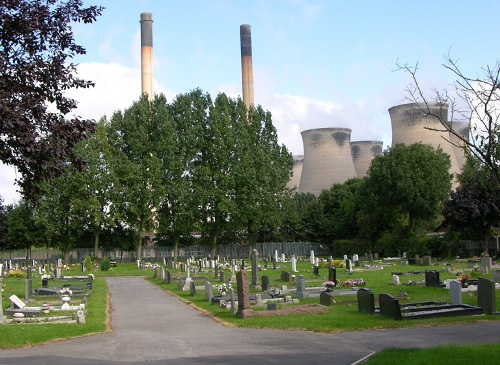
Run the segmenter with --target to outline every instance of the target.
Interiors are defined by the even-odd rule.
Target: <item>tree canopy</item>
[[[450,166],[450,157],[439,149],[435,149],[428,145],[417,143],[409,146],[400,144],[384,151],[383,155],[375,157],[372,162],[366,180],[361,189],[361,199],[364,203],[361,208],[359,223],[363,233],[370,238],[380,237],[383,232],[400,229],[412,234],[416,228],[434,221],[440,214],[444,203],[448,198],[451,187],[452,176],[448,173]]]
[[[38,184],[60,174],[65,170],[68,160],[77,168],[82,168],[83,161],[76,156],[73,149],[74,145],[94,129],[94,122],[74,116],[66,121],[65,116],[73,111],[78,102],[64,95],[68,89],[92,87],[94,83],[76,77],[76,65],[67,61],[75,56],[85,54],[85,49],[75,43],[71,25],[76,22],[91,23],[101,14],[103,8],[95,6],[83,7],[82,1],[36,0],[3,0],[0,5],[0,160],[5,164],[14,166],[20,173],[19,185],[24,196],[32,201],[40,192]]]

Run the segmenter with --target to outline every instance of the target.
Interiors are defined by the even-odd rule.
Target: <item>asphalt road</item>
[[[500,322],[491,322],[469,325],[412,328],[408,329],[366,331],[332,334],[322,334],[300,331],[266,330],[225,327],[140,277],[107,278],[111,295],[112,317],[112,332],[26,348],[0,351],[0,364],[32,365],[51,364],[92,365],[129,363],[134,364],[239,364],[243,365],[252,364],[353,364],[372,353],[388,347],[427,347],[445,344],[467,344],[500,343]]]

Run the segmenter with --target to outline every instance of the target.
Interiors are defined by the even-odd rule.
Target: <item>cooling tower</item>
[[[152,100],[154,96],[153,93],[153,81],[152,77],[153,71],[153,53],[152,30],[152,13],[141,13],[140,17],[141,29],[141,83],[142,85],[141,92],[147,94],[150,100]]]
[[[453,121],[452,126],[453,130],[456,132],[467,141],[469,141],[469,123],[462,121]],[[465,164],[466,160],[465,154],[463,149],[454,145],[453,145],[453,149],[455,153],[455,157],[460,171],[462,171]],[[458,138],[458,137],[451,133],[450,134],[450,139],[453,144],[461,145],[465,144]]]
[[[357,177],[360,178],[366,176],[371,162],[374,157],[382,154],[383,146],[383,141],[357,141],[355,142],[351,142],[351,154]]]
[[[389,109],[392,127],[392,147],[399,143],[403,143],[408,145],[419,142],[433,146],[435,148],[439,147],[450,156],[451,164],[450,173],[455,174],[460,172],[459,166],[455,157],[455,152],[452,145],[448,142],[450,139],[450,135],[446,130],[445,132],[430,130],[426,128],[444,129],[437,117],[425,115],[420,108],[424,109],[425,105],[412,104],[405,104],[393,107]],[[447,120],[448,110],[448,105],[435,105],[430,107],[432,114],[441,115],[441,120]]]
[[[292,177],[287,184],[287,188],[291,189],[295,188],[297,191],[299,188],[302,171],[304,159],[304,155],[297,155],[293,157]]]
[[[322,128],[303,131],[302,136],[304,148],[304,159],[299,188],[299,193],[312,193],[318,196],[322,190],[328,189],[335,183],[343,183],[349,179],[356,177],[356,172],[353,163],[351,154],[350,141],[351,129],[343,128]]]
[[[243,100],[248,109],[254,102],[253,78],[252,55],[251,30],[251,25],[245,24],[240,26],[240,34],[241,56],[242,78],[242,86]]]

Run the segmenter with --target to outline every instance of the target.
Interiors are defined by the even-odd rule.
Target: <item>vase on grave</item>
[[[42,313],[47,314],[49,313],[50,309],[50,305],[48,304],[43,304],[42,307]]]

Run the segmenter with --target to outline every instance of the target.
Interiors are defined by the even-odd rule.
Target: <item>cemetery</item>
[[[88,303],[96,286],[104,290],[102,277],[120,275],[144,276],[146,280],[175,295],[183,301],[198,308],[223,323],[246,327],[286,328],[324,332],[349,331],[376,328],[396,328],[421,324],[434,325],[499,319],[497,301],[500,297],[500,267],[493,261],[426,259],[426,264],[408,264],[403,258],[377,259],[372,255],[346,255],[342,258],[315,257],[313,252],[306,256],[287,256],[277,253],[271,257],[261,257],[255,250],[250,257],[243,259],[195,257],[175,262],[167,257],[157,262],[124,263],[105,272],[94,266],[86,272],[83,264],[64,269],[58,262],[31,265],[31,280],[26,272],[18,277],[11,274],[28,269],[21,264],[2,262],[3,294],[0,333],[5,326],[14,328],[39,322],[69,325],[84,328],[88,324],[85,317],[94,310]],[[98,306],[106,308],[105,299],[100,299]]]

